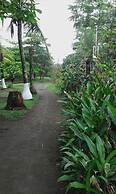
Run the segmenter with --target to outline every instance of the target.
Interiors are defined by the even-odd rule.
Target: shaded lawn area
[[[18,91],[22,92],[23,88],[23,84],[21,83],[19,84],[13,84],[13,86],[11,88],[5,89],[4,90],[0,88],[0,117],[4,117],[8,119],[12,119],[13,120],[24,116],[34,105],[38,100],[38,95],[33,95],[33,99],[31,100],[24,100],[24,103],[26,107],[26,109],[20,110],[5,110],[6,102],[7,104],[7,98],[10,90],[11,91]]]

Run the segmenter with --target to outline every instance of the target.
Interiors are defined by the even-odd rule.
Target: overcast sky
[[[70,13],[70,12],[68,9],[68,5],[72,3],[75,0],[36,0],[41,4],[37,6],[42,10],[42,14],[40,16],[40,26],[42,30],[45,37],[48,38],[47,42],[51,44],[50,51],[55,60],[56,64],[58,62],[62,62],[62,59],[68,54],[72,52],[72,44],[74,37],[73,23],[69,21]],[[10,34],[7,30],[8,24],[10,22],[6,21],[4,25],[6,27],[2,28],[0,25],[0,36],[5,39],[10,39]],[[15,38],[16,40],[16,35]]]

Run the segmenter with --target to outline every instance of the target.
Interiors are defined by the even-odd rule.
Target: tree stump
[[[17,91],[10,91],[7,99],[7,104],[5,109],[9,110],[18,109],[22,109],[26,108],[24,104],[23,98],[21,92]]]

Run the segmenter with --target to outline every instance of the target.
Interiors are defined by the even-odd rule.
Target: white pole
[[[1,81],[2,83],[2,88],[5,89],[7,88],[5,83],[5,79],[3,77]]]

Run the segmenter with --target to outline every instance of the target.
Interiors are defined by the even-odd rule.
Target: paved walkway
[[[61,129],[60,128],[57,122],[61,120],[60,109],[59,105],[57,101],[57,96],[52,93],[47,91],[45,84],[37,84],[36,88],[40,96],[39,103],[22,119],[15,121],[6,121],[0,118],[0,194],[64,194],[63,188],[57,183],[57,179],[59,175],[60,170],[59,161],[58,138]]]

